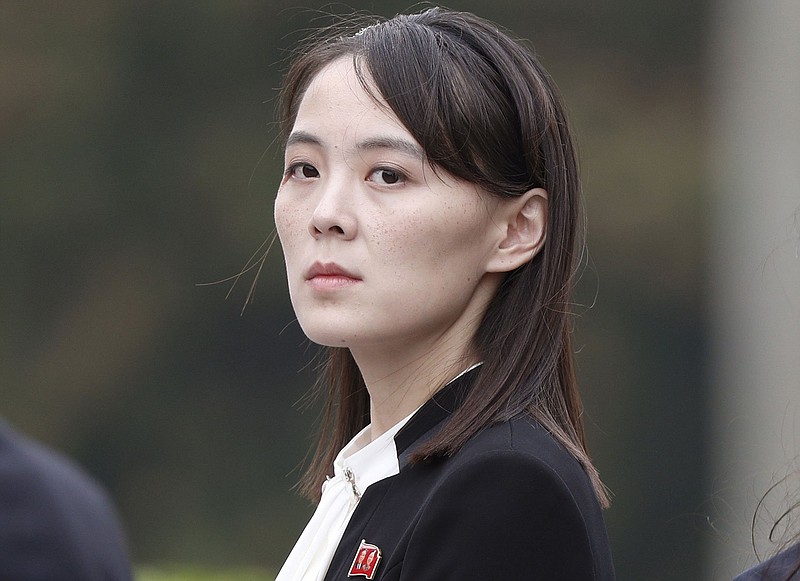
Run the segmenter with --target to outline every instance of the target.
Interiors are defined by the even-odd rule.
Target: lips
[[[334,263],[325,263],[315,262],[305,274],[306,282],[315,288],[320,290],[341,288],[362,281],[359,276]]]
[[[335,263],[325,263],[315,262],[307,272],[305,276],[306,280],[310,280],[319,277],[336,277],[347,278],[355,280],[361,280],[360,277],[348,271]]]

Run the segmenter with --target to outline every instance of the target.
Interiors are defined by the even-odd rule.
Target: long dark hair
[[[379,101],[383,100],[422,147],[431,166],[473,183],[499,197],[519,196],[533,188],[542,186],[548,193],[547,239],[541,251],[529,262],[506,275],[487,310],[473,340],[473,348],[483,362],[470,394],[440,432],[417,451],[414,460],[418,462],[454,454],[482,428],[526,412],[535,418],[584,466],[602,506],[608,506],[608,495],[587,453],[570,338],[570,299],[582,245],[581,197],[576,158],[561,100],[551,79],[530,51],[492,23],[470,14],[434,8],[415,14],[397,16],[345,34],[338,32],[314,38],[297,56],[286,75],[279,103],[280,122],[285,135],[291,131],[302,96],[315,75],[337,58],[351,58],[362,85]],[[369,396],[358,368],[348,349],[328,347],[327,362],[316,386],[327,397],[319,443],[301,484],[302,492],[315,501],[337,453],[369,420]]]

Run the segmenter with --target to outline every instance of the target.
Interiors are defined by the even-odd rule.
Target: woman
[[[318,384],[328,401],[318,448],[304,480],[304,492],[320,504],[279,574],[278,581],[360,578],[389,580],[614,579],[601,508],[608,498],[586,452],[569,335],[570,296],[579,250],[579,187],[575,157],[562,107],[551,80],[532,55],[489,22],[469,14],[435,9],[399,16],[348,35],[318,39],[295,59],[287,74],[279,105],[286,138],[285,172],[275,203],[275,221],[285,256],[290,295],[301,327],[312,341],[328,347],[328,362]]]

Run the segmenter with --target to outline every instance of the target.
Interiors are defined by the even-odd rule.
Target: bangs
[[[369,92],[377,89],[381,98],[422,147],[433,167],[441,167],[456,177],[477,184],[487,191],[502,195],[519,195],[535,185],[531,173],[527,171],[520,146],[522,139],[519,120],[510,104],[509,91],[498,70],[463,37],[455,37],[445,28],[417,22],[423,15],[399,16],[390,21],[369,27],[360,32],[355,39],[360,46],[353,61],[364,88]]]
[[[304,93],[314,76],[327,65],[340,58],[350,57],[363,88],[379,104],[385,103],[424,150],[431,167],[441,168],[458,178],[474,183],[486,191],[500,196],[519,195],[534,187],[548,188],[545,152],[540,147],[547,129],[542,112],[550,107],[542,101],[543,91],[539,90],[540,80],[526,72],[538,66],[523,49],[496,30],[487,31],[496,39],[495,45],[486,45],[487,25],[472,23],[467,27],[440,18],[436,9],[417,14],[397,16],[390,20],[371,25],[344,36],[338,34],[300,54],[287,75],[280,101],[280,117],[284,136],[289,133]]]

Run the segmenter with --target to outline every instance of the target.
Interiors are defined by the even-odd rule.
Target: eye
[[[305,163],[297,163],[291,165],[286,171],[287,178],[288,177],[299,179],[307,179],[319,177],[319,171],[312,165]]]
[[[404,174],[396,170],[388,168],[381,168],[373,171],[370,175],[368,179],[380,185],[393,185],[404,182],[406,178]]]

